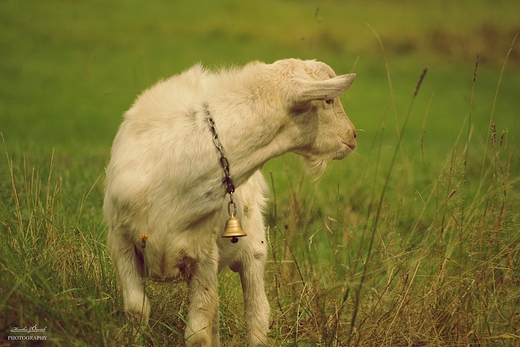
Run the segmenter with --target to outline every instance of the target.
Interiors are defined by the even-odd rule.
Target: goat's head
[[[308,172],[313,178],[317,178],[323,173],[328,162],[335,159],[342,159],[354,151],[356,144],[356,129],[347,116],[340,101],[340,97],[351,85],[356,75],[348,74],[337,76],[331,67],[321,62],[290,59],[276,62],[284,71],[282,84],[286,92],[284,96],[286,112],[291,126],[295,147],[293,151],[303,157]]]

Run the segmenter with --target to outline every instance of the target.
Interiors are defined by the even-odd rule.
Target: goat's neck
[[[235,185],[238,186],[243,183],[255,172],[260,169],[269,160],[279,156],[293,149],[292,142],[280,120],[283,116],[282,112],[271,107],[267,107],[259,111],[249,110],[248,119],[241,118],[238,114],[223,116],[219,114],[215,115],[215,119],[217,131],[230,165],[230,173]],[[211,113],[211,105],[209,109]]]

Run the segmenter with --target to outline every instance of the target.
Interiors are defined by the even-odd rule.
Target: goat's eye
[[[326,103],[330,105],[332,105],[334,103],[334,99],[329,99],[325,101],[327,102]]]

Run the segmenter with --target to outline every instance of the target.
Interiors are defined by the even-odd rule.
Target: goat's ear
[[[296,103],[316,100],[324,100],[333,99],[344,93],[351,85],[357,74],[352,73],[335,77],[328,80],[318,81],[301,81],[300,89],[296,96]]]

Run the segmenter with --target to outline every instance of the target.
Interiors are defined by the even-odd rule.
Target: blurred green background
[[[272,310],[271,340],[282,346],[348,345],[354,336],[362,346],[482,345],[491,338],[512,346],[519,341],[518,321],[520,168],[520,37],[520,1],[493,0],[305,1],[199,1],[1,0],[0,5],[0,131],[7,146],[0,158],[0,230],[5,238],[0,247],[0,327],[6,336],[12,327],[33,324],[48,326],[49,344],[122,346],[134,338],[123,329],[122,300],[106,247],[106,226],[102,214],[104,168],[108,162],[111,144],[124,113],[142,90],[199,62],[212,69],[260,60],[268,63],[285,58],[317,59],[328,63],[339,74],[357,72],[357,79],[342,99],[346,111],[358,130],[358,149],[347,160],[332,162],[321,180],[310,185],[299,160],[290,154],[267,164],[264,171],[273,193],[266,217],[271,248],[265,279]],[[187,295],[176,286],[149,286],[154,301],[150,345],[182,344]],[[220,277],[223,346],[243,345],[238,277],[225,272]],[[413,94],[422,71],[429,67],[416,98]],[[409,115],[402,142],[397,135]]]
[[[160,79],[176,74],[197,62],[215,68],[259,60],[267,62],[290,57],[323,60],[340,73],[355,72],[359,75],[354,86],[344,97],[344,104],[348,115],[360,130],[359,153],[367,153],[372,138],[383,120],[391,124],[388,129],[395,129],[406,112],[419,76],[425,66],[430,68],[421,90],[409,126],[409,132],[419,131],[426,121],[428,126],[425,144],[431,144],[432,156],[450,149],[468,113],[475,59],[479,51],[479,76],[475,90],[474,121],[476,138],[480,140],[486,135],[500,70],[515,34],[520,31],[520,2],[476,0],[447,1],[441,0],[413,1],[269,1],[256,2],[234,1],[51,1],[3,0],[0,4],[0,129],[9,147],[32,148],[50,148],[73,153],[79,150],[107,152],[123,115],[140,92]],[[518,130],[520,52],[518,39],[513,48],[504,75],[495,112],[497,129]],[[388,84],[385,56],[392,81],[392,91]],[[384,54],[378,39],[378,34],[384,47]]]

